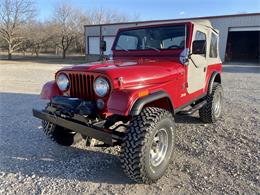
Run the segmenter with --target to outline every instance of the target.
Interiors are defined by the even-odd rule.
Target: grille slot
[[[82,99],[87,100],[93,100],[95,99],[95,95],[93,87],[94,77],[93,75],[84,74],[76,73],[71,73],[69,74],[70,82],[70,96],[73,97]]]

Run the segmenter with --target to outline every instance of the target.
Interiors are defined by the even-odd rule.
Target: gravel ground
[[[224,117],[215,124],[202,124],[196,115],[188,117],[176,117],[177,142],[175,155],[165,176],[155,184],[151,185],[136,184],[127,179],[122,172],[118,158],[119,148],[85,148],[83,141],[72,147],[65,147],[54,144],[44,136],[40,125],[40,121],[32,117],[31,108],[41,108],[46,103],[38,98],[42,84],[53,78],[55,70],[59,69],[62,65],[57,64],[27,63],[8,63],[0,60],[0,189],[0,194],[159,194],[195,194],[260,194],[260,167],[259,163],[260,153],[260,68],[245,66],[224,66],[223,83],[225,95],[224,104]]]

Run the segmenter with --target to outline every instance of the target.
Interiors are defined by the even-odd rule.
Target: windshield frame
[[[150,52],[159,54],[160,53],[178,52],[183,50],[185,48],[189,48],[190,44],[190,32],[192,31],[190,22],[187,22],[183,23],[169,23],[149,25],[145,26],[141,26],[126,28],[122,28],[118,30],[117,35],[114,41],[113,45],[111,49],[114,54],[117,53],[132,53],[141,52],[145,53]],[[168,49],[159,49],[158,48],[159,52],[151,48],[143,49],[125,50],[119,50],[115,49],[117,43],[121,33],[127,31],[143,29],[155,28],[166,27],[178,26],[182,26],[183,24],[185,27],[185,29],[186,35],[184,39],[185,40],[185,44],[184,48]]]

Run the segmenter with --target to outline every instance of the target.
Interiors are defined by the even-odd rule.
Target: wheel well
[[[169,98],[168,97],[165,97],[158,99],[154,101],[150,102],[146,104],[145,104],[143,108],[148,107],[154,107],[161,108],[173,113],[173,106]]]
[[[221,78],[219,72],[215,77],[213,82],[221,83]]]
[[[213,86],[214,83],[217,82],[215,83],[220,83],[221,85],[221,77],[219,73],[217,72],[213,72],[213,74],[212,74],[208,84],[208,92],[211,94]]]
[[[132,107],[129,114],[132,116],[136,116],[140,114],[140,113],[144,107],[156,107],[165,109],[171,112],[173,112],[173,105],[169,95],[166,92],[162,91],[157,91],[145,97],[144,97],[137,100]]]

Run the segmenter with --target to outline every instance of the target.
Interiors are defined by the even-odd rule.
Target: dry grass
[[[23,64],[26,63],[30,63],[49,64],[79,64],[86,63],[87,61],[85,55],[79,55],[77,54],[73,55],[69,55],[65,58],[67,59],[62,59],[61,56],[50,54],[41,54],[38,56],[39,57],[26,54],[25,56],[21,54],[17,53],[13,55],[12,60],[8,60],[7,57],[8,56],[4,53],[0,53],[0,64],[18,64],[22,62]]]

